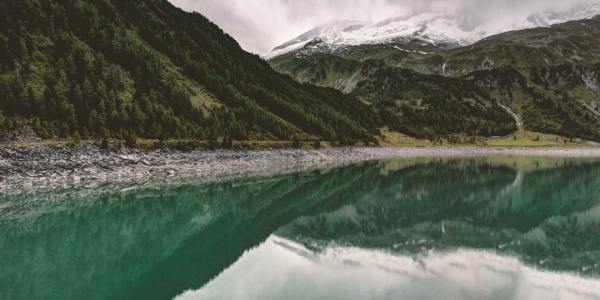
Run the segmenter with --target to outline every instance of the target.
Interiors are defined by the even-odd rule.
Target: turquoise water
[[[320,170],[263,178],[243,178],[221,182],[198,182],[190,179],[140,183],[87,184],[25,191],[4,191],[0,196],[0,299],[445,299],[600,299],[600,161],[575,159],[523,158],[489,158],[396,160],[363,163],[329,170]]]

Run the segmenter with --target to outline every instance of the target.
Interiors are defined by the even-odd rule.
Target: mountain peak
[[[483,19],[473,14],[462,11],[454,12],[425,12],[409,15],[403,15],[374,22],[347,20],[330,22],[314,28],[287,42],[274,48],[266,57],[270,59],[302,48],[317,38],[321,41],[321,45],[327,45],[322,49],[337,49],[344,46],[390,43],[405,38],[422,40],[430,44],[441,44],[470,45],[486,37],[507,31],[547,26],[572,20],[590,18],[600,13],[600,3],[576,6],[564,11],[544,11],[531,14],[522,20],[516,19],[501,23],[495,22],[498,20]]]

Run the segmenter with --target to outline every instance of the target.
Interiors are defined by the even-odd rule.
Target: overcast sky
[[[283,43],[319,25],[336,20],[352,20],[377,21],[391,17],[427,11],[455,11],[471,14],[480,19],[493,19],[510,22],[512,18],[524,18],[532,13],[547,10],[563,10],[570,6],[577,5],[584,3],[600,2],[600,0],[169,0],[174,4],[186,10],[199,12],[206,16],[234,37],[245,50],[261,54],[266,54],[274,47]]]

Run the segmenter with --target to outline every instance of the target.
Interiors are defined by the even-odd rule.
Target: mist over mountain
[[[597,4],[599,0],[566,0],[558,1],[536,0],[521,1],[513,0],[493,0],[489,1],[471,0],[329,0],[305,0],[301,1],[281,0],[263,0],[257,1],[235,0],[171,0],[172,3],[188,11],[197,11],[206,16],[235,38],[245,50],[263,55],[269,54],[272,49],[313,28],[341,20],[356,20],[373,24],[385,20],[397,17],[410,18],[414,16],[433,14],[452,14],[465,21],[460,23],[467,30],[475,25],[491,34],[509,30],[516,24],[529,23],[542,26],[548,21],[553,23],[584,18],[579,12],[586,10],[581,7]],[[539,13],[544,17],[538,18]]]
[[[460,46],[470,45],[486,37],[508,31],[538,27],[542,27],[565,22],[572,20],[589,18],[600,14],[600,3],[581,3],[550,9],[529,10],[521,11],[516,9],[514,14],[499,15],[500,9],[495,13],[489,10],[495,3],[485,8],[476,7],[467,3],[454,6],[441,6],[437,8],[433,5],[426,9],[372,22],[348,20],[330,22],[312,29],[285,43],[274,48],[267,56],[271,58],[300,48],[311,42],[318,42],[334,49],[338,47],[366,44],[388,43],[398,39],[408,39],[419,40],[428,45],[442,44]]]

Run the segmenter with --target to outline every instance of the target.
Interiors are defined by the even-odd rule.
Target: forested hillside
[[[525,130],[559,135],[572,138],[600,141],[600,15],[594,18],[568,22],[547,27],[508,32],[487,38],[472,45],[450,49],[428,47],[420,49],[414,41],[393,41],[387,44],[338,47],[332,50],[316,41],[305,47],[271,59],[270,63],[277,70],[291,76],[298,81],[336,88],[372,103],[381,111],[385,123],[398,130],[411,135],[427,137],[459,132],[475,135],[502,135],[515,129],[516,121],[500,108],[508,109],[517,114]]]
[[[259,57],[243,51],[234,40],[200,14],[183,12],[165,0],[5,0],[0,2],[0,136],[4,136],[24,123],[30,123],[38,135],[44,138],[80,136],[90,138],[135,136],[160,139],[173,138],[264,140],[319,139],[346,142],[370,140],[382,124],[374,109],[353,97],[331,89],[301,84],[275,72]]]
[[[518,129],[513,117],[498,105],[496,100],[491,98],[487,90],[472,83],[455,78],[448,78],[438,75],[422,74],[415,71],[389,65],[387,61],[390,57],[383,55],[378,59],[369,58],[361,61],[358,54],[355,58],[345,57],[352,50],[345,50],[341,54],[305,53],[292,52],[275,58],[270,61],[275,69],[294,78],[299,81],[338,89],[374,105],[385,124],[392,129],[414,137],[432,139],[448,137],[452,135],[471,136],[497,136],[510,134]],[[363,54],[364,47],[357,47]]]

